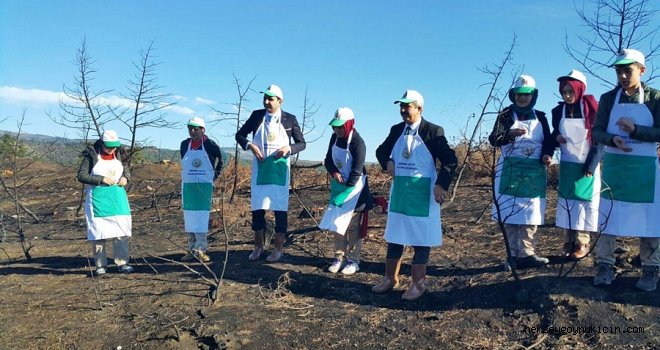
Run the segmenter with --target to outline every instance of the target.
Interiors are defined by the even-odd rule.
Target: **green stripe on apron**
[[[502,175],[500,179],[499,193],[508,195],[519,198],[546,198],[546,170],[544,164],[537,159],[533,159],[512,157],[508,157],[504,159],[502,166]]]
[[[655,157],[629,155],[622,155],[605,153],[603,164],[602,177],[602,192],[601,197],[611,200],[633,203],[653,203],[654,201],[656,168],[657,166]],[[616,189],[612,192],[610,188]]]
[[[429,217],[429,201],[430,195],[431,179],[427,177],[395,176],[393,188],[391,196],[390,211],[414,217]]]
[[[342,206],[354,188],[354,186],[349,187],[344,185],[340,183],[335,179],[333,178],[330,185],[330,204],[338,207],[342,207]]]
[[[594,177],[584,177],[582,169],[584,164],[572,162],[560,162],[559,177],[559,187],[558,191],[561,198],[574,200],[587,201],[591,201],[593,190],[593,185]]]
[[[183,183],[183,210],[200,210],[209,211],[211,208],[211,202],[213,187],[213,183],[203,183]]]
[[[276,159],[273,155],[265,158],[263,162],[258,162],[257,185],[274,185],[285,186],[286,184],[288,169],[288,159],[284,157]]]
[[[121,215],[130,215],[130,209],[126,192],[124,188],[120,186],[115,185],[111,186],[97,186],[92,189],[92,204],[94,217],[107,217]]]

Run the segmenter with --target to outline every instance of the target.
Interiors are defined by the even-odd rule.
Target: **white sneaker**
[[[344,260],[339,258],[335,258],[333,261],[333,263],[329,266],[328,271],[332,273],[336,273],[341,269],[344,264]]]
[[[358,271],[359,271],[359,265],[356,263],[350,260],[348,260],[347,263],[341,271],[342,274],[345,275],[351,275]]]
[[[98,276],[106,274],[106,268],[104,267],[97,267],[94,272],[94,274]]]
[[[134,270],[134,268],[128,265],[121,265],[123,266],[119,266],[118,269],[119,272],[122,273],[128,274],[133,272]]]

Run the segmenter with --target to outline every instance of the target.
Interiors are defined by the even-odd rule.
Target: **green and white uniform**
[[[279,148],[289,145],[289,139],[286,130],[280,121],[281,117],[277,117],[271,116],[271,118],[265,117],[263,121],[254,134],[252,143],[258,147],[265,158],[261,163],[254,157],[252,163],[251,188],[251,211],[261,210],[288,211],[290,172],[289,156],[275,159],[275,154]]]

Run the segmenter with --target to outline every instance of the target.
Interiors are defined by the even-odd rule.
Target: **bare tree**
[[[624,48],[635,48],[644,52],[648,68],[645,76],[647,83],[658,77],[653,64],[653,59],[660,51],[660,42],[655,41],[659,28],[657,24],[657,10],[651,9],[649,0],[589,0],[580,7],[575,4],[575,9],[584,27],[588,28],[588,34],[571,37],[567,34],[564,47],[567,54],[581,66],[588,73],[607,85],[614,85],[611,81],[609,74],[603,74],[603,69],[609,67],[615,56]]]
[[[0,185],[8,195],[14,206],[16,221],[17,232],[23,253],[28,262],[32,259],[30,251],[33,247],[32,243],[26,238],[24,226],[20,216],[23,212],[31,216],[36,223],[42,220],[21,202],[20,193],[21,188],[29,183],[32,179],[31,177],[21,178],[21,173],[34,163],[34,158],[26,163],[21,163],[21,159],[26,158],[32,158],[30,153],[20,139],[22,128],[25,118],[25,112],[24,110],[17,124],[17,132],[13,139],[6,138],[10,134],[4,134],[3,141],[2,161],[8,165],[10,169],[9,182],[0,175]]]
[[[87,126],[95,131],[100,139],[103,129],[103,125],[110,121],[115,119],[115,111],[118,107],[111,104],[102,96],[113,90],[107,90],[95,91],[91,85],[96,71],[93,67],[95,62],[89,54],[87,46],[86,39],[83,39],[81,45],[76,54],[76,58],[74,63],[77,67],[78,71],[74,78],[74,82],[73,87],[63,86],[63,90],[64,96],[60,98],[59,104],[60,108],[60,113],[56,116],[48,115],[50,119],[59,124],[68,128],[75,129],[79,129],[83,126]]]
[[[117,112],[116,116],[120,120],[129,128],[130,134],[130,139],[129,148],[127,152],[127,167],[131,167],[135,154],[144,148],[138,144],[138,130],[142,128],[171,128],[177,125],[167,120],[165,110],[176,103],[169,101],[171,94],[161,92],[163,87],[157,83],[157,78],[156,69],[160,63],[153,61],[154,40],[152,40],[147,49],[140,51],[140,61],[132,63],[137,71],[132,79],[128,81],[127,89],[129,93],[121,97],[131,101],[132,106],[126,108]]]
[[[459,170],[453,189],[449,203],[453,203],[465,169],[469,162],[470,156],[476,151],[483,150],[481,142],[474,148],[474,143],[483,140],[483,133],[482,124],[484,119],[487,115],[498,114],[488,110],[493,102],[499,102],[500,106],[502,105],[500,96],[502,95],[502,91],[498,91],[498,86],[502,74],[504,70],[511,62],[514,49],[516,45],[517,36],[514,34],[511,44],[505,54],[503,59],[498,64],[493,67],[484,66],[478,70],[490,77],[490,81],[482,86],[488,86],[488,93],[485,101],[481,106],[481,111],[472,130],[471,136],[467,140],[465,156]],[[471,118],[467,119],[466,126],[467,130]]]
[[[234,107],[234,111],[229,112],[211,108],[221,117],[212,122],[215,124],[225,121],[232,121],[235,125],[235,130],[234,134],[238,133],[240,127],[243,122],[242,113],[244,109],[244,104],[249,101],[246,97],[248,92],[252,91],[251,87],[257,76],[255,75],[245,87],[235,73],[232,73],[235,87],[236,86],[238,97],[237,102],[230,104]],[[229,201],[230,205],[233,202],[238,181],[237,170],[238,172],[239,158],[239,146],[236,142],[234,153],[234,163],[233,186]]]

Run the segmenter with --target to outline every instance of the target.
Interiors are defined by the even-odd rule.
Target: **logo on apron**
[[[201,159],[197,158],[192,161],[192,164],[194,168],[197,168],[201,167],[202,163]]]
[[[109,169],[107,172],[107,177],[115,177],[116,175],[116,173],[115,169]]]
[[[343,166],[342,162],[338,160],[335,160],[335,166],[339,169],[341,170]]]
[[[277,134],[274,132],[270,132],[267,134],[267,138],[268,142],[272,142],[276,140]]]
[[[410,159],[411,155],[411,151],[406,148],[404,148],[402,154],[402,156],[406,159]]]

